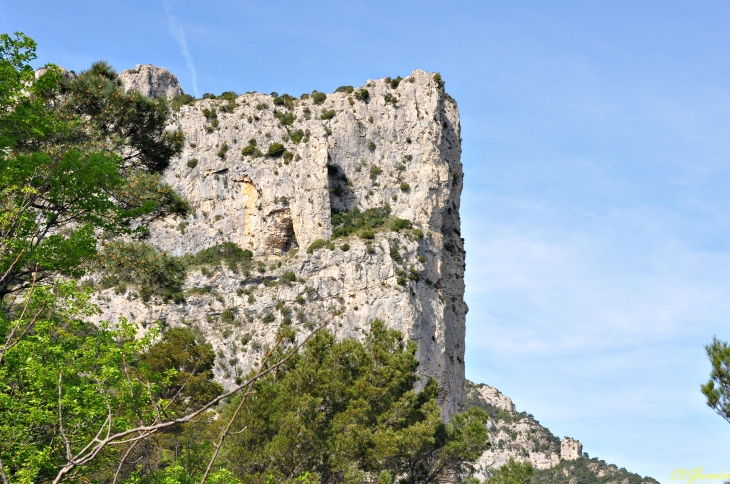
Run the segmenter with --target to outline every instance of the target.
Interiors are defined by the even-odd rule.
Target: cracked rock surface
[[[224,267],[191,269],[187,274],[185,303],[165,303],[154,298],[146,303],[132,292],[117,295],[111,288],[99,295],[104,318],[114,320],[128,315],[147,324],[159,319],[168,324],[199,328],[218,353],[215,378],[227,386],[249,370],[262,355],[264,345],[272,343],[279,325],[292,324],[301,338],[315,325],[334,314],[330,327],[338,337],[364,337],[373,319],[379,318],[417,343],[421,387],[430,376],[439,380],[441,408],[446,419],[464,405],[464,346],[466,305],[464,301],[465,252],[460,232],[459,206],[463,180],[458,107],[433,74],[417,70],[401,81],[371,80],[359,88],[327,94],[325,99],[298,99],[251,93],[223,99],[204,99],[179,107],[171,126],[183,130],[186,140],[184,151],[171,164],[163,176],[194,208],[188,218],[168,218],[152,224],[150,241],[168,253],[181,256],[230,241],[254,253],[252,273],[246,275]],[[377,208],[388,204],[393,217],[409,220],[414,226],[398,231],[376,230],[371,240],[354,236],[333,238],[332,245],[307,253],[312,241],[332,239],[331,211]],[[120,75],[127,89],[135,89],[146,95],[171,97],[183,93],[176,79],[168,70],[143,64]],[[291,271],[295,279],[281,277]]]

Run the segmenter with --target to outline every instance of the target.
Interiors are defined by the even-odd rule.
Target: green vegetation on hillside
[[[659,484],[657,480],[650,477],[644,477],[613,465],[608,465],[605,461],[594,458],[590,459],[584,458],[570,461],[563,461],[556,466],[548,469],[536,470],[532,479],[532,484],[569,484],[574,481],[583,484],[606,484],[612,482],[617,482],[629,484],[654,483]],[[603,473],[602,477],[598,477],[599,473]]]
[[[91,303],[94,275],[81,284],[78,279],[91,273],[101,275],[101,287],[114,287],[119,294],[133,287],[146,302],[153,296],[181,303],[186,268],[225,265],[231,270],[249,270],[253,253],[226,242],[188,257],[173,257],[146,242],[150,222],[163,215],[186,215],[189,207],[159,175],[183,147],[182,132],[168,130],[171,112],[167,101],[124,92],[114,69],[101,61],[73,78],[51,65],[37,80],[29,64],[35,56],[35,42],[21,34],[0,36],[0,366],[0,478],[4,482],[108,482],[186,484],[192,482],[272,484],[278,483],[361,482],[366,471],[376,474],[379,483],[433,483],[446,469],[462,479],[487,446],[486,413],[476,408],[454,416],[448,424],[441,422],[437,382],[428,380],[418,392],[416,345],[376,320],[362,343],[353,339],[338,341],[321,324],[316,332],[298,340],[290,318],[293,311],[282,302],[275,306],[284,318],[273,346],[261,349],[257,370],[237,379],[235,387],[225,390],[212,380],[216,353],[201,335],[190,329],[166,328],[167,322],[131,321],[88,323],[99,309]],[[344,234],[410,229],[411,222],[391,217],[388,209],[339,214],[338,226]],[[228,92],[219,96],[227,103],[204,109],[210,132],[218,126],[218,111],[229,113],[235,106],[236,93]],[[219,320],[232,325],[240,308],[226,307]],[[266,153],[290,161],[280,144],[272,143]],[[279,283],[284,286],[298,282],[296,273],[284,270]],[[292,106],[293,97],[275,96],[275,105]],[[313,102],[323,104],[327,95],[313,92]],[[248,345],[252,333],[246,333],[235,340]],[[218,155],[225,158],[228,144],[222,144]],[[179,97],[177,108],[194,100]]]
[[[264,482],[272,474],[278,483],[307,470],[317,474],[322,482],[362,482],[364,470],[379,475],[388,482],[395,476],[401,476],[401,483],[432,482],[442,469],[449,468],[464,476],[469,472],[469,462],[475,460],[486,447],[486,415],[476,409],[457,416],[448,424],[441,423],[437,402],[437,384],[431,380],[421,392],[415,392],[417,362],[415,355],[416,345],[404,341],[401,333],[386,329],[384,322],[375,320],[364,343],[348,339],[338,342],[330,332],[320,332],[308,343],[304,352],[296,356],[283,367],[255,385],[256,391],[243,402],[236,428],[246,428],[245,432],[229,438],[222,463],[245,482]],[[242,397],[237,397],[222,415],[230,415]]]

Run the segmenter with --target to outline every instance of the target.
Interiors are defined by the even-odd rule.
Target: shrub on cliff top
[[[436,83],[439,88],[443,88],[445,84],[440,74],[438,72],[433,75],[433,79]]]
[[[363,101],[367,101],[369,99],[370,95],[368,90],[364,88],[358,90],[354,93],[354,97],[359,100]]]
[[[173,98],[171,102],[171,106],[175,111],[179,111],[183,105],[190,105],[194,104],[196,99],[192,96],[188,94],[181,94],[183,95],[178,95]]]
[[[317,91],[313,91],[312,94],[312,98],[314,103],[317,104],[323,104],[327,97],[326,94]]]

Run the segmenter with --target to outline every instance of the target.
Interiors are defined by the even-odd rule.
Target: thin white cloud
[[[183,26],[180,23],[177,18],[172,12],[169,0],[163,0],[171,33],[178,43],[182,54],[191,73],[193,88],[196,98],[199,94],[197,84],[197,75],[194,62],[189,50]]]

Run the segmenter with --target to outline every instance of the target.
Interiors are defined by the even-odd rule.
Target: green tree
[[[714,410],[727,421],[730,422],[730,344],[713,337],[713,342],[705,347],[707,355],[711,363],[712,368],[708,382],[700,387],[707,400],[707,405]]]
[[[468,472],[470,462],[475,461],[487,446],[486,415],[478,408],[456,416],[446,425],[441,420],[437,400],[437,383],[431,379],[420,392],[415,391],[417,362],[414,342],[406,343],[397,331],[386,329],[382,321],[376,320],[364,343],[349,339],[337,342],[330,332],[320,332],[307,345],[305,350],[255,385],[255,392],[247,396],[239,396],[223,414],[229,416],[241,405],[234,427],[237,433],[226,441],[223,452],[223,464],[245,482],[266,482],[270,475],[280,480],[290,480],[306,471],[315,473],[325,482],[361,481],[364,471],[401,476],[402,482],[433,482],[445,470],[462,475]]]
[[[136,326],[122,322],[118,327],[93,326],[84,321],[96,311],[89,303],[90,292],[77,289],[75,280],[95,263],[101,236],[145,237],[147,223],[155,217],[171,213],[185,213],[188,205],[167,185],[161,182],[160,172],[182,147],[182,133],[166,129],[169,111],[164,99],[149,100],[136,93],[124,93],[115,72],[104,62],[94,64],[91,69],[74,76],[50,64],[37,73],[29,66],[35,55],[35,42],[22,34],[0,35],[0,438],[0,478],[20,482],[55,482],[88,474],[116,456],[111,444],[144,440],[161,429],[189,421],[191,413],[176,418],[181,390],[172,397],[164,389],[175,386],[177,367],[158,373],[149,365],[139,365],[138,357],[156,335],[154,330],[138,340]],[[144,264],[159,264],[154,256],[138,261],[137,272],[144,272]],[[136,241],[110,244],[117,248]]]
[[[534,473],[534,468],[530,462],[518,462],[512,457],[510,457],[509,461],[498,469],[487,482],[491,484],[530,484]]]
[[[51,482],[66,463],[92,440],[97,433],[117,432],[140,420],[154,421],[154,409],[146,385],[151,380],[141,373],[133,374],[130,364],[149,343],[155,332],[151,330],[146,337],[135,339],[136,328],[123,322],[119,328],[97,327],[83,322],[83,317],[93,314],[94,308],[88,304],[89,292],[80,292],[73,282],[55,285],[53,289],[38,287],[27,297],[25,313],[35,315],[29,320],[19,321],[27,334],[12,345],[5,344],[0,353],[0,454],[4,475],[14,482]],[[98,463],[104,461],[105,455],[99,455]],[[2,326],[3,333],[10,328]],[[164,383],[162,375],[158,380]]]
[[[188,206],[168,185],[162,183],[160,173],[183,147],[182,132],[166,129],[170,110],[165,99],[148,99],[135,92],[125,93],[114,70],[104,62],[95,63],[89,70],[74,76],[50,64],[36,74],[29,64],[35,57],[35,43],[20,32],[13,37],[3,33],[0,38],[0,306],[5,312],[14,304],[6,296],[21,293],[32,285],[51,283],[59,276],[80,277],[97,253],[98,234],[144,237],[148,233],[145,226],[152,218],[171,213],[185,214]]]
[[[147,377],[155,390],[152,394],[163,406],[163,413],[168,418],[181,417],[204,406],[223,392],[223,388],[211,379],[215,356],[212,346],[187,328],[171,328],[164,332],[161,338],[136,359],[134,371]],[[165,475],[160,470],[171,466],[180,468],[189,476],[200,475],[205,468],[206,458],[212,450],[212,441],[220,424],[213,411],[203,414],[193,421],[173,426],[156,433],[145,440],[125,446],[118,454],[124,456],[123,460],[97,475],[101,479],[119,470],[123,476],[131,475],[144,480],[144,476],[156,476]]]

